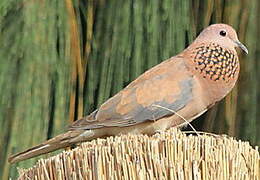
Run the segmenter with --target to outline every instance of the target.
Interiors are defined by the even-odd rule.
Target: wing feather
[[[175,57],[164,62],[147,71],[134,81],[131,83],[124,89],[101,105],[99,109],[98,109],[88,116],[75,122],[69,129],[94,129],[104,127],[113,127],[115,126],[120,127],[129,126],[149,121],[155,121],[163,117],[173,115],[174,113],[164,108],[172,109],[175,113],[176,112],[185,107],[193,98],[192,92],[193,88],[193,76],[188,73],[187,68],[183,60],[180,58]],[[166,107],[161,109],[159,106]]]

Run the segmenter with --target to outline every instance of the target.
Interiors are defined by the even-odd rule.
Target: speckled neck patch
[[[234,78],[239,69],[239,63],[237,55],[233,53],[233,52],[222,47],[214,43],[212,43],[208,45],[203,45],[196,48],[194,52],[195,56],[192,60],[198,65],[194,67],[197,70],[202,74],[204,78],[208,78],[215,81],[222,81],[229,82],[229,80]]]

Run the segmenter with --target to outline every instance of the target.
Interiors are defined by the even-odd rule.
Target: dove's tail
[[[82,131],[69,131],[63,134],[61,134],[55,137],[44,142],[43,143],[31,148],[19,153],[13,155],[9,157],[8,161],[11,163],[14,163],[27,159],[40,155],[48,153],[54,151],[58,149],[67,147],[73,144],[80,142],[85,141],[92,138],[93,137],[93,133],[90,132],[92,131],[84,131],[80,130]]]

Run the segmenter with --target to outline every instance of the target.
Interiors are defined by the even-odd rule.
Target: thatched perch
[[[71,179],[75,180],[88,179],[169,179],[232,179],[236,180],[245,179],[255,180],[259,179],[260,172],[259,165],[259,155],[258,148],[252,148],[248,142],[237,141],[232,138],[221,136],[200,135],[198,136],[187,135],[175,129],[170,130],[150,137],[143,135],[124,135],[117,137],[111,137],[84,143],[71,151],[67,151],[46,160],[41,160],[33,167],[29,169],[20,171],[20,180],[36,179],[39,180],[54,180]]]

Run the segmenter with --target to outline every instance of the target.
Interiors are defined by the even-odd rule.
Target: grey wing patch
[[[186,106],[193,98],[192,89],[193,91],[193,79],[190,75],[190,77],[180,82],[180,88],[181,90],[179,95],[175,95],[175,101],[171,103],[164,101],[158,101],[148,106],[144,107],[139,104],[135,107],[135,109],[127,114],[123,115],[116,113],[114,109],[110,113],[114,116],[107,116],[107,118],[104,122],[95,120],[90,120],[84,119],[86,123],[80,124],[75,123],[74,126],[69,127],[71,130],[76,129],[93,129],[105,127],[120,127],[129,126],[145,122],[146,121],[155,121],[163,117],[169,116],[180,110]],[[94,117],[98,116],[98,109],[89,116]],[[103,111],[103,113],[106,112],[105,114],[109,114],[109,112]],[[173,111],[166,110],[168,109]]]
[[[140,111],[135,112],[132,114],[132,118],[135,122],[139,123],[148,120],[157,120],[163,117],[172,115],[183,108],[191,101],[193,97],[192,96],[193,78],[189,76],[189,78],[180,82],[181,92],[177,97],[177,98],[173,103],[169,103],[165,101],[162,101],[156,102],[149,106],[145,108],[136,108]],[[168,109],[172,110],[174,112],[169,111]]]

